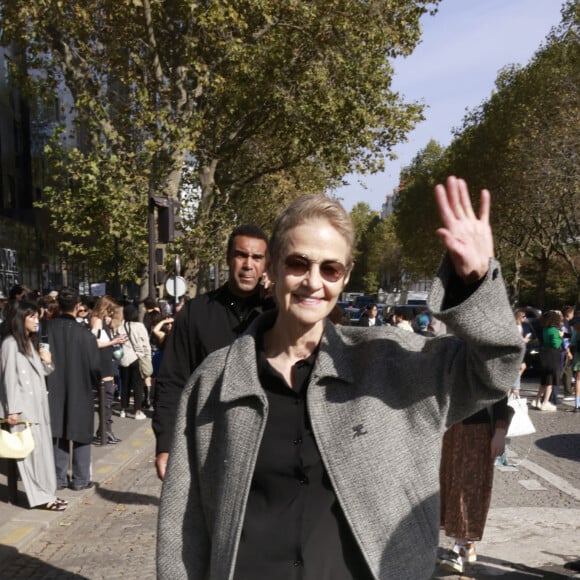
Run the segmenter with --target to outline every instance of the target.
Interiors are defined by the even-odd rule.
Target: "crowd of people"
[[[309,577],[349,580],[375,577],[428,578],[435,565],[440,528],[453,540],[453,547],[439,562],[457,573],[477,558],[475,542],[481,540],[491,497],[494,459],[503,454],[512,411],[507,403],[510,392],[518,393],[525,345],[530,339],[526,316],[516,309],[514,322],[498,263],[494,260],[489,214],[489,192],[482,191],[479,217],[474,214],[465,183],[452,177],[435,191],[443,226],[438,232],[448,252],[434,281],[428,307],[399,308],[383,319],[376,304],[369,304],[356,328],[347,324],[335,305],[353,270],[353,224],[339,203],[323,196],[306,196],[293,202],[278,218],[270,241],[259,227],[247,224],[232,230],[227,247],[228,278],[222,287],[182,304],[170,315],[154,297],[145,299],[141,318],[136,304],[118,302],[108,295],[91,302],[67,287],[51,296],[36,296],[18,286],[1,312],[0,412],[14,430],[24,421],[32,421],[37,448],[17,464],[30,506],[60,512],[68,506],[56,493],[61,489],[91,488],[91,444],[116,445],[120,440],[113,431],[113,404],[119,400],[119,417],[141,420],[152,405],[157,472],[163,482],[157,546],[159,578],[214,577],[254,578],[287,577],[286,567],[307,568]],[[564,372],[576,378],[576,407],[580,409],[580,323],[566,307],[543,315],[541,387],[532,405],[545,411],[558,402],[558,384]],[[95,401],[99,401],[99,428],[94,431]]]
[[[35,444],[34,450],[25,458],[17,460],[18,471],[30,508],[64,511],[69,503],[56,495],[58,491],[66,488],[78,491],[91,488],[92,459],[91,446],[95,444],[113,445],[122,441],[113,432],[113,406],[116,398],[120,403],[119,418],[128,416],[131,397],[133,401],[132,417],[137,420],[147,418],[142,409],[150,406],[149,395],[160,360],[155,368],[152,363],[152,349],[159,356],[162,352],[164,339],[170,332],[172,319],[161,313],[162,306],[155,301],[152,310],[160,319],[149,333],[138,319],[137,308],[134,304],[118,302],[106,295],[96,299],[80,297],[74,289],[65,288],[42,295],[17,284],[0,304],[0,417],[6,427],[15,432],[30,424]],[[99,419],[99,425],[95,432],[95,413]]]

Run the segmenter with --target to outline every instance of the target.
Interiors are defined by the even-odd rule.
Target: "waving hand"
[[[485,189],[481,191],[479,217],[475,215],[470,199],[468,189],[464,180],[451,176],[447,180],[445,186],[440,184],[435,187],[435,195],[443,227],[438,229],[437,233],[445,244],[457,274],[466,284],[476,282],[485,276],[489,267],[489,260],[493,255],[493,238],[489,221],[490,205],[490,193]]]

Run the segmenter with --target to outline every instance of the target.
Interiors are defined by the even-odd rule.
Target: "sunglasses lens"
[[[320,272],[323,278],[331,282],[336,282],[344,276],[345,272],[345,267],[342,263],[335,261],[330,261],[326,262],[322,262],[320,266]]]
[[[304,275],[311,270],[312,263],[306,256],[290,255],[285,260],[285,266],[288,274],[299,277]],[[342,278],[345,274],[346,268],[341,262],[335,261],[325,261],[320,264],[320,275],[326,280],[330,282],[336,282]]]
[[[286,258],[285,262],[285,266],[287,271],[290,275],[297,276],[303,276],[309,271],[310,267],[310,262],[307,258],[300,256],[291,255]]]

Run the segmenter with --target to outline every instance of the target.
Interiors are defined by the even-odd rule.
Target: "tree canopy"
[[[103,236],[94,236],[96,217],[101,231],[119,240],[124,256],[135,255],[125,274],[145,262],[145,248],[141,240],[149,194],[177,197],[185,168],[192,168],[199,191],[189,249],[213,246],[235,220],[252,206],[264,209],[263,220],[270,220],[281,199],[314,187],[321,191],[350,171],[378,171],[391,150],[421,118],[421,105],[406,102],[391,88],[391,59],[411,52],[420,38],[419,18],[428,10],[434,10],[439,0],[314,0],[310,2],[272,0],[252,1],[134,0],[125,3],[114,0],[13,0],[2,7],[3,41],[23,48],[26,78],[54,91],[64,84],[69,89],[83,147],[76,151],[66,147],[56,153],[58,140],[50,145],[58,162],[53,166],[54,184],[46,194],[55,224],[64,225],[69,238],[68,252],[90,256],[90,249],[104,253]]]
[[[467,114],[451,145],[445,151],[432,142],[419,153],[401,176],[405,184],[397,205],[397,231],[403,245],[406,266],[413,272],[423,274],[433,270],[436,259],[432,251],[436,218],[431,193],[433,186],[451,172],[468,180],[475,205],[481,188],[488,188],[492,193],[492,222],[496,238],[496,250],[503,263],[512,298],[517,301],[522,287],[534,288],[534,295],[527,291],[526,298],[541,306],[553,301],[566,299],[578,302],[580,298],[580,195],[578,134],[580,125],[578,28],[580,4],[568,1],[563,7],[561,24],[550,33],[527,66],[507,66],[498,74],[495,92],[481,105]],[[562,285],[562,272],[571,283]]]

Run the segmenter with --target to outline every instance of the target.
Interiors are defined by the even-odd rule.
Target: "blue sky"
[[[397,160],[387,161],[384,173],[366,176],[347,176],[348,185],[334,191],[349,211],[358,201],[365,201],[375,210],[379,210],[385,198],[398,184],[400,171],[432,138],[445,146],[452,141],[452,128],[461,126],[466,110],[476,107],[490,96],[499,70],[506,65],[515,63],[526,65],[552,28],[560,23],[562,0],[443,0],[435,16],[424,15],[422,22],[423,30],[422,41],[411,56],[394,61],[393,89],[401,94],[406,100],[423,102],[427,107],[424,113],[426,120],[420,123],[409,136],[409,142],[396,146]]]

